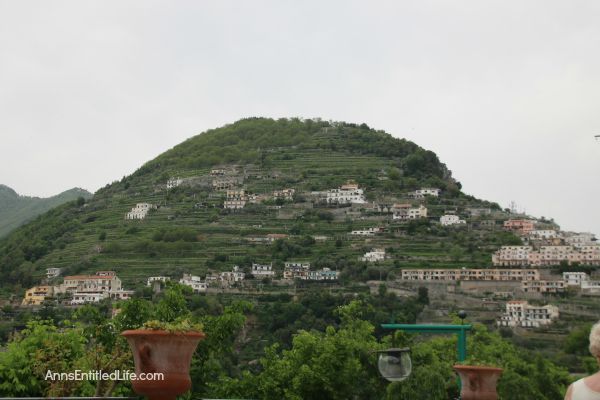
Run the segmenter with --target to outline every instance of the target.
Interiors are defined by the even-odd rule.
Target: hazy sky
[[[130,173],[149,160],[194,134],[249,116],[322,118],[362,123],[411,140],[436,152],[463,185],[464,192],[508,206],[511,199],[532,215],[554,217],[565,229],[600,232],[600,142],[593,139],[600,131],[600,4],[599,0],[481,1],[221,1],[0,1],[0,182],[26,195],[50,196],[75,185],[93,191]]]

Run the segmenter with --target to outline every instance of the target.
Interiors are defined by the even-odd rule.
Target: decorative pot
[[[500,368],[481,366],[455,365],[452,368],[459,374],[461,382],[461,400],[498,400],[498,395],[496,389],[498,380],[501,375],[503,370]]]
[[[143,373],[162,373],[163,379],[151,380],[143,380],[137,379],[131,381],[134,391],[139,394],[147,396],[151,400],[175,400],[177,395],[187,392],[191,387],[191,380],[189,374],[189,370],[192,356],[198,344],[206,335],[201,332],[169,332],[161,330],[128,330],[121,333],[127,340],[134,356],[135,372],[138,377]]]

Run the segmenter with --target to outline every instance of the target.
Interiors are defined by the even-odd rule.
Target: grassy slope
[[[367,190],[369,198],[404,201],[407,192],[421,186],[433,185],[445,189],[444,197],[428,205],[433,219],[450,209],[463,213],[467,206],[496,206],[461,194],[457,185],[435,155],[411,143],[365,127],[311,121],[251,119],[241,121],[194,137],[146,164],[131,176],[103,188],[84,206],[71,203],[45,214],[0,242],[0,265],[3,283],[29,285],[41,278],[46,267],[63,267],[69,273],[107,269],[116,270],[127,286],[142,285],[148,275],[179,274],[183,271],[204,274],[208,269],[225,270],[236,264],[304,259],[321,266],[331,266],[352,271],[350,280],[367,277],[366,267],[356,261],[359,256],[373,247],[387,247],[393,256],[375,268],[393,271],[403,267],[428,266],[436,267],[483,266],[490,264],[490,252],[505,240],[501,232],[457,230],[423,226],[407,236],[407,225],[392,222],[390,216],[381,221],[362,219],[351,221],[341,216],[330,222],[321,219],[293,205],[283,207],[297,218],[282,219],[278,212],[261,206],[235,213],[223,213],[218,207],[223,201],[204,188],[184,186],[167,192],[161,185],[171,176],[208,176],[211,166],[222,164],[252,165],[262,173],[277,172],[278,178],[248,178],[243,185],[250,191],[258,193],[289,187],[302,192],[336,187],[349,179],[354,179]],[[278,251],[276,246],[250,245],[243,239],[248,235],[289,232],[301,233],[288,243],[298,244],[305,235],[327,235],[333,239],[306,246],[292,246],[291,251]],[[152,239],[157,231],[176,227],[193,229],[199,237],[197,242],[157,242]],[[124,215],[137,201],[163,205],[142,221],[124,221]],[[346,234],[353,228],[386,225],[392,232],[373,239],[349,239]],[[206,202],[207,208],[194,208],[196,202]],[[99,240],[104,231],[106,240]],[[336,237],[342,241],[336,247]]]
[[[20,196],[11,189],[3,185],[0,185],[0,237],[8,235],[11,231],[49,210],[60,205],[76,199],[79,197],[90,198],[92,194],[82,189],[75,188],[63,192],[57,195],[47,198]]]

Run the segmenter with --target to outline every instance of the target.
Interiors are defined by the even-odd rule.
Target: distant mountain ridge
[[[80,188],[73,188],[51,197],[44,198],[25,196],[21,196],[13,189],[5,185],[0,184],[0,237],[5,236],[13,230],[31,220],[37,216],[55,207],[78,198],[82,197],[87,199],[92,197],[92,193]]]

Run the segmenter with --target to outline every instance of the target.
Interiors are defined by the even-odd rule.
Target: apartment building
[[[539,270],[535,269],[469,269],[464,268],[460,269],[404,269],[400,272],[402,280],[419,281],[534,281],[540,279],[540,275]]]
[[[358,184],[352,183],[348,183],[344,185],[337,189],[332,189],[328,190],[325,194],[326,195],[325,199],[328,204],[362,204],[366,203],[366,202],[363,190],[358,187]]]
[[[539,293],[543,294],[552,293],[557,293],[564,292],[566,288],[566,282],[562,280],[550,281],[552,280],[540,280],[538,281],[522,281],[521,286],[522,292],[531,293]]]
[[[529,265],[529,255],[533,250],[533,246],[503,246],[492,255],[492,261],[494,266],[522,266]]]

